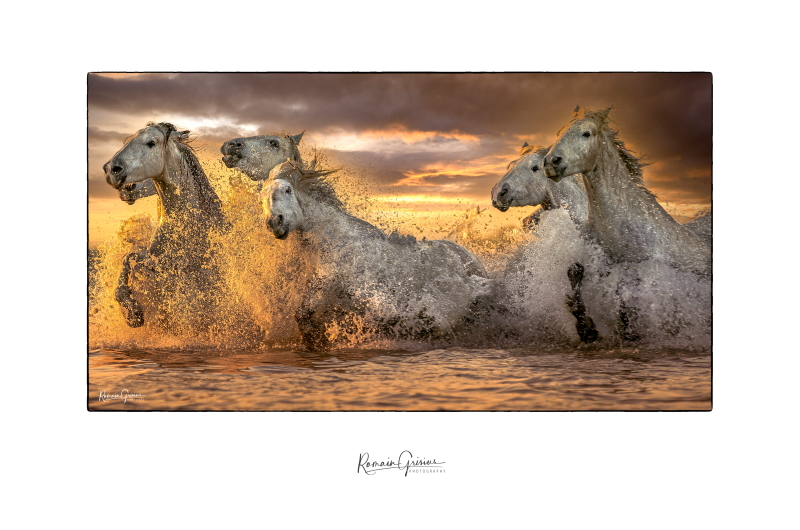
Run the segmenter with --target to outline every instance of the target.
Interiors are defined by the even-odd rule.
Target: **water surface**
[[[374,410],[461,411],[471,410],[496,411],[630,410],[711,410],[711,354],[669,350],[648,351],[634,348],[588,349],[440,349],[418,352],[357,349],[335,350],[324,354],[285,350],[129,350],[97,349],[89,352],[88,408],[92,410],[169,410],[344,411]]]

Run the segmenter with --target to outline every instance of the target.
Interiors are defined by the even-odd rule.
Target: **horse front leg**
[[[133,328],[141,327],[144,323],[144,311],[140,304],[132,298],[132,291],[130,287],[130,278],[133,268],[132,261],[145,259],[142,253],[129,253],[123,259],[123,267],[118,282],[118,286],[115,292],[115,298],[120,305],[125,320],[128,325]]]
[[[329,295],[325,280],[319,277],[315,277],[309,283],[307,291],[300,308],[294,315],[301,334],[303,344],[308,351],[328,351],[331,347],[331,343],[327,336],[327,329],[324,316],[326,300]]]
[[[584,267],[578,263],[574,263],[568,270],[568,275],[573,293],[567,297],[567,306],[576,319],[576,330],[582,343],[591,343],[596,341],[600,335],[591,317],[586,314],[586,308],[581,296],[581,286],[584,274]]]
[[[353,322],[352,317],[359,315],[364,316],[364,307],[347,288],[343,278],[335,276],[328,276],[314,278],[310,283],[300,309],[295,315],[302,337],[304,345],[309,351],[327,351],[331,349],[336,341],[340,339],[342,333],[351,335],[363,330]],[[333,340],[329,337],[328,326],[333,323],[337,324],[339,337],[334,336]]]
[[[630,289],[636,289],[641,283],[641,279],[637,279],[630,281],[622,281],[617,285],[616,296],[619,301],[618,322],[617,326],[620,334],[624,340],[632,342],[640,339],[640,335],[636,330],[636,326],[638,319],[638,312],[636,308],[628,305],[622,293],[623,290]]]

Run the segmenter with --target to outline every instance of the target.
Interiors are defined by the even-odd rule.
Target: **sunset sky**
[[[90,247],[106,237],[120,221],[135,212],[155,210],[153,198],[130,206],[119,201],[116,192],[104,180],[102,165],[121,147],[124,139],[151,121],[168,121],[197,135],[203,163],[218,163],[221,143],[235,137],[285,131],[293,135],[306,130],[302,146],[322,148],[342,167],[358,168],[377,201],[414,205],[416,209],[477,206],[490,207],[490,192],[523,143],[551,145],[558,130],[570,120],[576,104],[594,109],[614,106],[611,116],[628,147],[650,164],[645,169],[645,183],[680,221],[711,205],[712,75],[707,73],[680,73],[572,74],[568,73],[406,74],[260,74],[208,73],[204,74],[90,74],[88,78],[88,152]]]

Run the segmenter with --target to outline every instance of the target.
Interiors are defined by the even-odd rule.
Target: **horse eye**
[[[270,140],[269,143],[272,147],[277,148],[279,145],[279,143],[275,140]]]
[[[288,188],[285,190],[286,194],[291,194],[292,191],[291,188]]]
[[[535,165],[531,167],[532,172],[535,172],[539,170],[541,168],[537,165]]]
[[[153,140],[149,140],[146,145],[151,148],[155,146],[155,141]]]
[[[582,136],[586,137],[590,137],[591,135],[592,134],[588,131],[586,132],[584,132]]]

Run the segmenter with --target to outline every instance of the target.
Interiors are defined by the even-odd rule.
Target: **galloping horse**
[[[641,162],[626,149],[617,132],[609,126],[609,109],[598,111],[582,110],[560,133],[556,142],[544,158],[545,175],[557,182],[568,176],[582,173],[589,204],[587,231],[613,262],[639,262],[656,257],[662,257],[674,268],[706,275],[710,272],[711,254],[709,244],[687,227],[676,222],[658,202],[653,194],[643,186]]]
[[[492,205],[503,213],[512,207],[535,206],[542,205],[541,209],[528,218],[537,223],[539,215],[542,211],[557,208],[565,208],[576,225],[581,228],[585,225],[588,209],[586,194],[580,177],[574,177],[557,184],[545,176],[543,159],[549,149],[548,147],[530,146],[526,142],[520,150],[520,158],[509,163],[506,174],[492,189]]]
[[[116,295],[127,324],[132,327],[141,327],[145,322],[145,305],[152,305],[157,322],[166,325],[166,318],[179,307],[190,317],[204,319],[218,282],[218,274],[211,258],[209,236],[210,231],[223,228],[225,223],[220,203],[189,143],[189,131],[177,131],[173,124],[151,122],[126,141],[125,145],[104,166],[107,183],[119,191],[127,185],[146,182],[149,178],[159,197],[159,214],[158,225],[147,249],[140,253],[132,253],[125,256]],[[139,272],[152,277],[155,287],[148,304],[143,304],[144,292],[135,293],[130,284],[133,272]]]
[[[599,111],[582,110],[560,131],[556,142],[544,158],[545,175],[557,182],[571,175],[582,174],[588,198],[589,207],[586,232],[599,246],[613,263],[637,263],[654,258],[664,260],[675,269],[692,272],[703,277],[710,273],[711,259],[710,238],[703,235],[703,231],[710,222],[710,214],[704,222],[699,220],[693,225],[698,233],[676,222],[657,201],[654,195],[644,187],[642,176],[643,164],[625,146],[609,123],[610,108]],[[631,332],[629,324],[636,313],[622,302],[619,316],[623,337],[632,341],[638,336]],[[579,287],[582,275],[582,270],[574,277]]]
[[[333,172],[306,170],[289,161],[274,168],[260,195],[267,224],[277,239],[285,239],[295,231],[308,261],[315,266],[301,305],[295,315],[305,346],[311,350],[324,350],[332,347],[331,326],[351,326],[351,330],[361,329],[387,336],[418,338],[450,335],[469,314],[476,299],[489,293],[489,281],[479,260],[464,248],[450,241],[418,241],[412,236],[386,235],[378,228],[347,213],[325,176]]]

